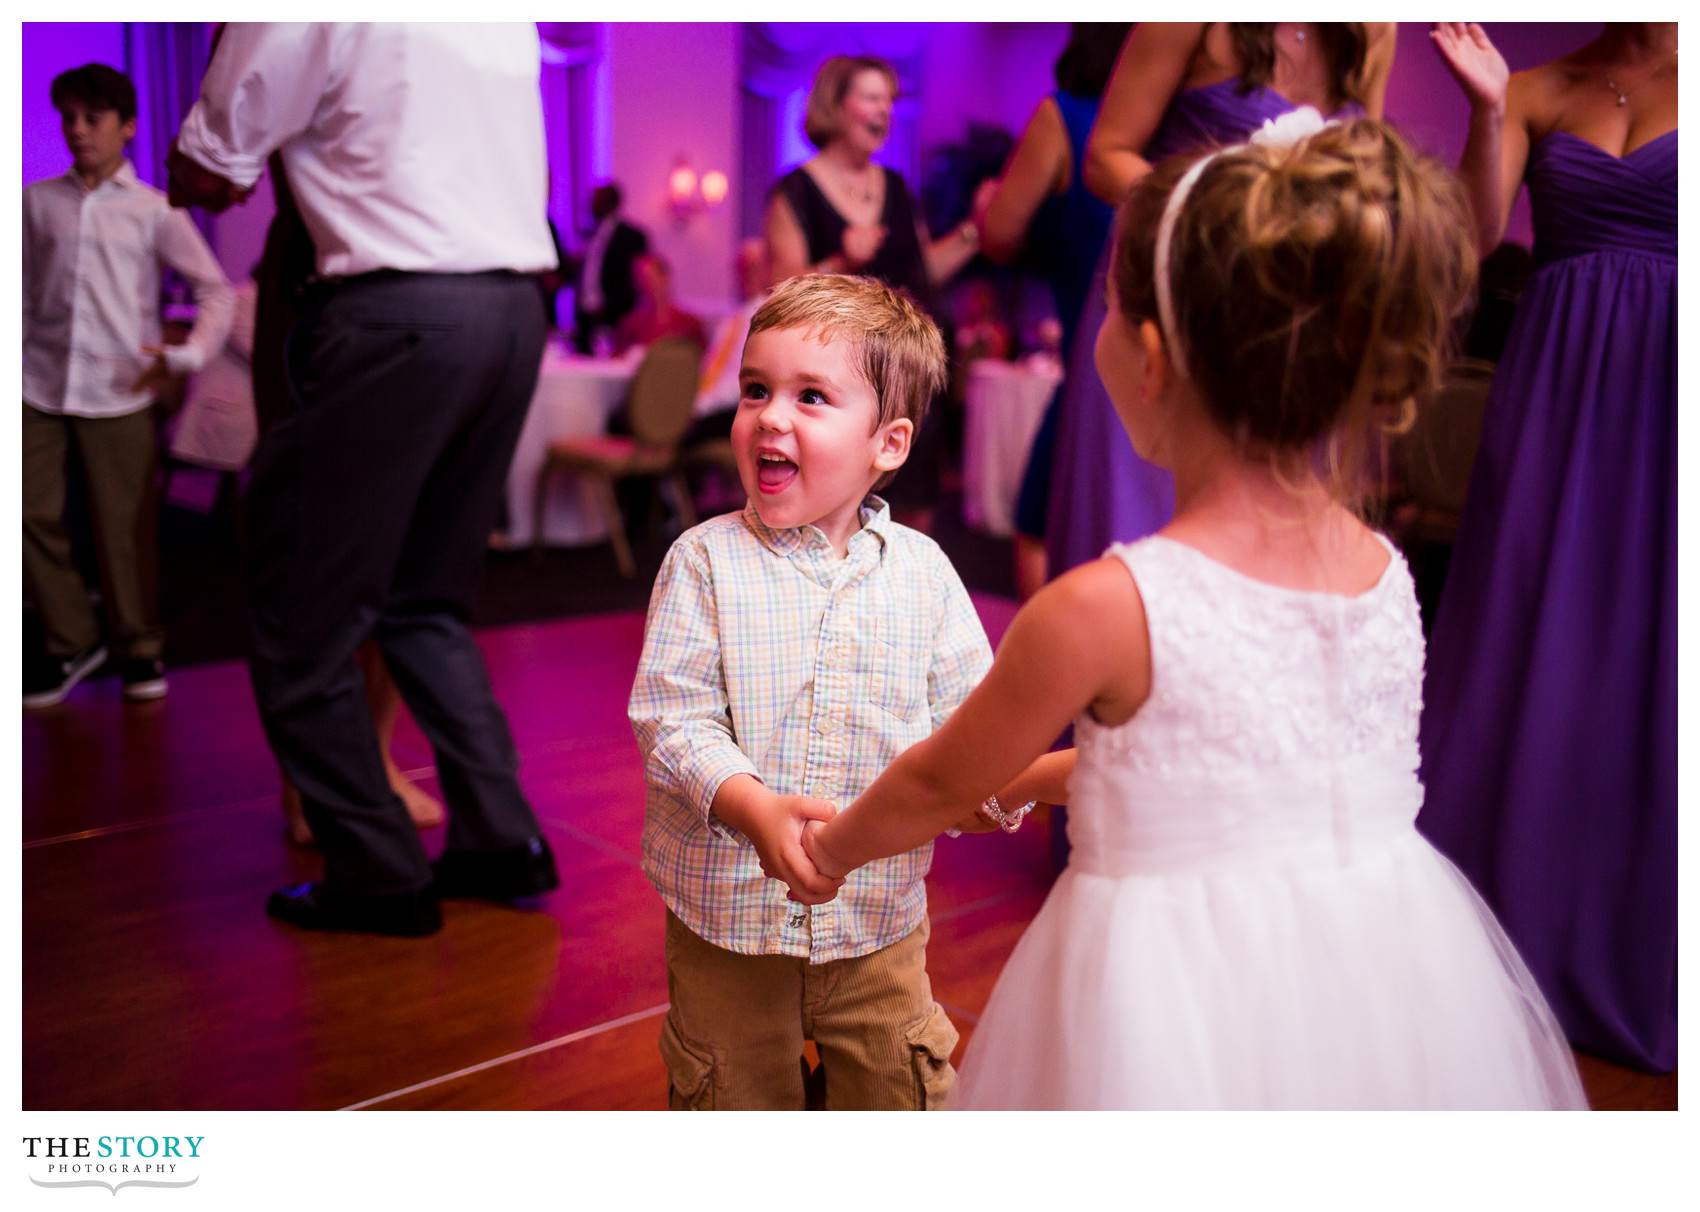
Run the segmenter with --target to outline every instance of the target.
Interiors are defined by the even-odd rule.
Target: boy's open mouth
[[[798,469],[795,463],[776,454],[766,453],[757,456],[757,475],[759,488],[765,493],[778,493],[789,485],[797,475]]]

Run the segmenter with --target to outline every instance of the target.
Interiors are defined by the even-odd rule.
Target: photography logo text
[[[182,1188],[198,1183],[205,1136],[182,1135],[103,1135],[95,1137],[69,1136],[34,1136],[21,1138],[32,1184],[42,1188],[101,1187],[114,1194],[127,1187]]]

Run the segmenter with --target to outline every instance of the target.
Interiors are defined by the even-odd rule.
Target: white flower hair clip
[[[1250,136],[1248,143],[1259,146],[1289,147],[1337,123],[1324,118],[1313,106],[1301,106],[1264,122],[1261,128]]]
[[[1189,377],[1186,355],[1174,314],[1170,264],[1174,231],[1188,196],[1208,165],[1223,154],[1247,145],[1237,144],[1223,147],[1199,159],[1177,183],[1166,202],[1158,227],[1153,253],[1153,272],[1157,298],[1159,323],[1170,352],[1170,361],[1177,378],[1183,381]],[[1260,129],[1249,136],[1248,144],[1264,147],[1291,148],[1303,140],[1337,123],[1326,119],[1313,106],[1301,106],[1265,121]]]

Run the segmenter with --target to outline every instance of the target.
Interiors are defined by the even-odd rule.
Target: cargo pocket
[[[684,1041],[670,1014],[664,1018],[659,1044],[669,1081],[668,1104],[670,1110],[714,1110],[714,1067],[712,1059],[706,1050]]]
[[[956,1073],[950,1062],[950,1057],[959,1040],[959,1034],[942,1007],[935,1002],[928,1014],[904,1030],[910,1049],[916,1082],[917,1110],[939,1110],[943,1108],[955,1084]]]

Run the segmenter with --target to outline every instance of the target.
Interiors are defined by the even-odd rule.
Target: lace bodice
[[[1077,848],[1126,852],[1181,848],[1193,853],[1410,825],[1421,800],[1416,777],[1424,646],[1410,573],[1396,550],[1377,585],[1357,597],[1286,589],[1251,579],[1181,543],[1155,536],[1111,549],[1130,568],[1144,601],[1151,646],[1151,696],[1131,721],[1109,728],[1084,715],[1075,724],[1079,758],[1070,793],[1070,824]]]

